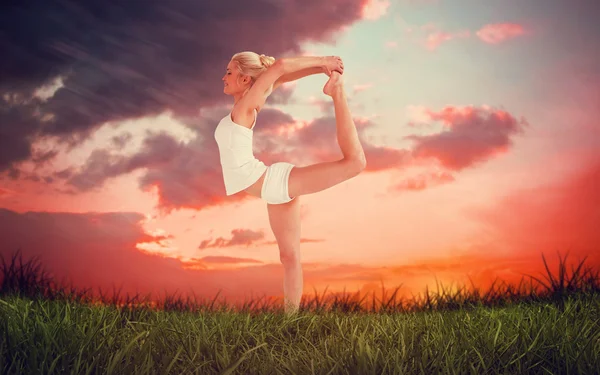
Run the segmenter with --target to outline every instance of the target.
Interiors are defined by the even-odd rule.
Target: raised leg
[[[283,266],[284,272],[283,282],[284,298],[285,313],[293,313],[297,311],[299,307],[303,290],[303,276],[301,264],[300,249],[301,224],[300,217],[300,207],[299,198],[297,198],[285,204],[267,204],[270,225],[277,241],[280,252],[280,260]]]
[[[337,140],[343,156],[340,160],[293,168],[290,174],[288,186],[289,197],[296,197],[324,190],[358,175],[366,166],[366,160],[352,116],[349,110],[341,76],[338,72],[334,71],[322,92],[332,97],[335,111],[337,132]]]

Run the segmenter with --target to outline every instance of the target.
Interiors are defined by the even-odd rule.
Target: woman
[[[301,57],[276,59],[251,52],[240,52],[233,56],[222,79],[224,83],[224,92],[234,98],[234,104],[230,113],[219,122],[214,134],[219,150],[227,196],[243,191],[266,201],[270,225],[279,247],[281,261],[284,268],[284,304],[286,312],[291,313],[298,311],[303,289],[303,279],[300,256],[300,205],[298,197],[324,190],[358,175],[366,167],[366,159],[348,106],[341,76],[344,69],[342,60],[337,56],[319,57]],[[254,157],[252,149],[253,129],[258,115],[269,95],[283,83],[318,73],[324,73],[330,77],[323,89],[324,94],[332,97],[335,110],[338,143],[343,155],[339,160],[301,167],[285,162],[278,162],[268,166]]]

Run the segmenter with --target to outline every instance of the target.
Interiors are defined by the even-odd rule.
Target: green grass
[[[170,297],[154,308],[137,303],[123,303],[113,299],[113,303],[93,304],[81,293],[51,289],[51,283],[32,262],[4,265],[0,301],[0,369],[3,374],[98,374],[424,374],[595,374],[600,368],[600,281],[597,272],[585,267],[583,261],[568,273],[565,256],[555,277],[549,270],[546,279],[531,279],[529,284],[495,286],[485,292],[470,287],[451,292],[445,290],[429,292],[411,302],[386,298],[376,303],[336,297],[327,302],[318,296],[311,301],[305,301],[299,314],[288,316],[276,307],[252,301],[237,308],[208,301],[202,306]]]

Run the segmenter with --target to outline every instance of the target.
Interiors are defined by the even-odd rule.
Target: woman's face
[[[224,93],[228,95],[233,95],[240,92],[244,91],[246,88],[246,84],[249,78],[241,75],[238,70],[236,65],[237,63],[231,60],[227,66],[225,74],[222,79],[224,83]],[[238,78],[239,80],[239,86],[238,83]]]

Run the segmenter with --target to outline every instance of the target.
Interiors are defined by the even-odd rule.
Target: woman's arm
[[[336,70],[343,74],[343,64],[340,58],[335,56],[318,57],[306,56],[301,57],[283,58],[277,60],[262,74],[259,77],[240,101],[240,106],[246,109],[249,113],[256,108],[261,108],[264,104],[267,97],[271,94],[275,87],[275,83],[283,77],[301,77],[309,73],[320,71],[327,73]]]
[[[325,69],[322,67],[313,67],[311,68],[307,68],[300,70],[296,72],[290,73],[285,74],[276,81],[273,86],[273,91],[282,84],[288,82],[294,81],[303,78],[307,76],[321,73],[325,73]]]
[[[293,81],[313,74],[324,73],[328,75],[332,70],[337,70],[343,73],[343,63],[339,57],[335,56],[321,56],[317,57],[313,56],[300,56],[302,57],[283,58],[279,59],[282,67],[282,74],[276,81],[273,86],[273,90],[285,82]]]
[[[279,59],[281,62],[283,69],[283,75],[293,74],[306,69],[311,69],[316,68],[324,70],[328,62],[326,57],[320,56],[301,56],[299,57],[293,57],[283,58]]]

